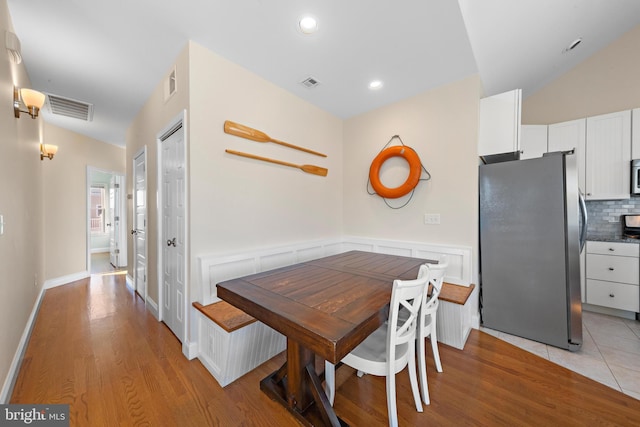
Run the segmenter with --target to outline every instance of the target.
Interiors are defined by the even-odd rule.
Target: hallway
[[[126,271],[126,267],[116,269],[110,262],[110,254],[107,252],[102,252],[98,253],[91,253],[91,274],[110,273],[116,271]]]

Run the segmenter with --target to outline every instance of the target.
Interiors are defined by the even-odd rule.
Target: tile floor
[[[114,268],[110,261],[110,254],[107,252],[103,253],[97,253],[91,254],[91,274],[95,274],[108,273],[123,270]]]
[[[572,352],[486,328],[480,329],[526,350],[624,393],[640,400],[640,321],[630,320],[598,313],[583,311],[583,345],[579,351]]]

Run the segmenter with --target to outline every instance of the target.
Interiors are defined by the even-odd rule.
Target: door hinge
[[[119,187],[120,189],[120,184],[116,184],[118,183],[114,184],[114,188],[118,189]]]
[[[119,249],[115,249],[114,252],[115,254],[119,254],[120,252],[120,250]]]
[[[114,219],[115,221],[119,221],[120,220],[119,216],[115,216]]]

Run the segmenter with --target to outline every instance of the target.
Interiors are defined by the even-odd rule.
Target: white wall
[[[193,42],[189,43],[176,60],[177,93],[166,101],[164,97],[164,81],[160,82],[127,131],[127,176],[132,177],[131,163],[134,154],[143,146],[147,148],[148,206],[156,207],[157,179],[157,136],[184,108],[187,112],[186,127],[187,136],[189,243],[190,262],[187,273],[191,302],[201,294],[193,289],[199,285],[196,258],[201,255],[250,250],[257,248],[339,236],[342,231],[342,121]],[[249,141],[223,133],[224,120],[232,120],[261,130],[278,139],[325,153],[329,157],[323,158],[276,145]],[[157,251],[157,215],[153,207],[148,212],[149,265],[148,288],[151,299],[158,302]],[[301,170],[233,156],[224,152],[226,148],[247,152],[299,164],[313,164],[330,169],[327,177],[306,174]],[[129,275],[131,271],[133,252],[130,247]],[[132,194],[132,182],[128,179],[128,193]],[[132,205],[127,208],[131,222]]]
[[[190,141],[192,256],[218,252],[222,253],[338,236],[342,230],[342,164],[342,121],[235,64],[191,42],[190,83]],[[328,157],[324,158],[270,143],[255,142],[224,133],[223,124],[226,119],[258,129],[277,139],[325,153]],[[238,157],[225,153],[226,148],[300,164],[312,164],[328,168],[328,175],[324,177],[305,173],[298,169]]]
[[[125,150],[121,147],[95,140],[59,127],[45,123],[44,135],[46,142],[60,147],[53,160],[46,159],[41,162],[44,173],[44,209],[48,226],[45,229],[46,279],[51,280],[87,271],[87,178],[87,166],[119,173],[125,173]]]
[[[13,117],[13,87],[31,87],[24,63],[17,65],[10,62],[3,44],[0,50],[0,214],[4,219],[4,232],[0,237],[0,386],[10,380],[7,376],[29,317],[44,280],[43,214],[42,195],[42,163],[39,156],[39,143],[43,122],[42,117],[34,120],[24,113],[19,120]],[[5,0],[0,0],[0,40],[4,40],[5,30],[14,31]],[[3,388],[3,393],[8,392],[7,388]]]
[[[640,24],[604,48],[533,94],[524,99],[522,105],[522,124],[549,124],[640,107],[640,55],[638,51],[640,44]]]
[[[429,243],[470,246],[474,252],[474,282],[477,283],[478,240],[478,174],[477,139],[480,81],[476,75],[438,88],[414,97],[345,121],[344,129],[344,232],[348,235]],[[371,162],[392,136],[398,134],[405,144],[415,149],[432,177],[431,181],[418,183],[412,200],[402,209],[390,209],[378,195],[368,195],[365,189]],[[424,225],[424,213],[437,213],[441,215],[441,225]],[[407,197],[388,201],[393,206],[398,206],[406,201]],[[381,175],[384,184],[392,187],[398,185],[385,182],[385,170]],[[392,145],[399,145],[395,139]]]

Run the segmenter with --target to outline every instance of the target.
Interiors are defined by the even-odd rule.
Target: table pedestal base
[[[312,398],[303,406],[297,404],[297,400],[291,395],[288,385],[287,377],[288,365],[286,362],[281,368],[262,380],[260,383],[260,389],[273,400],[281,404],[304,425],[309,427],[318,426],[348,427],[348,424],[338,418],[328,400],[322,387],[320,378],[316,375],[314,364],[311,363],[305,366],[304,380],[303,383],[307,384]]]

